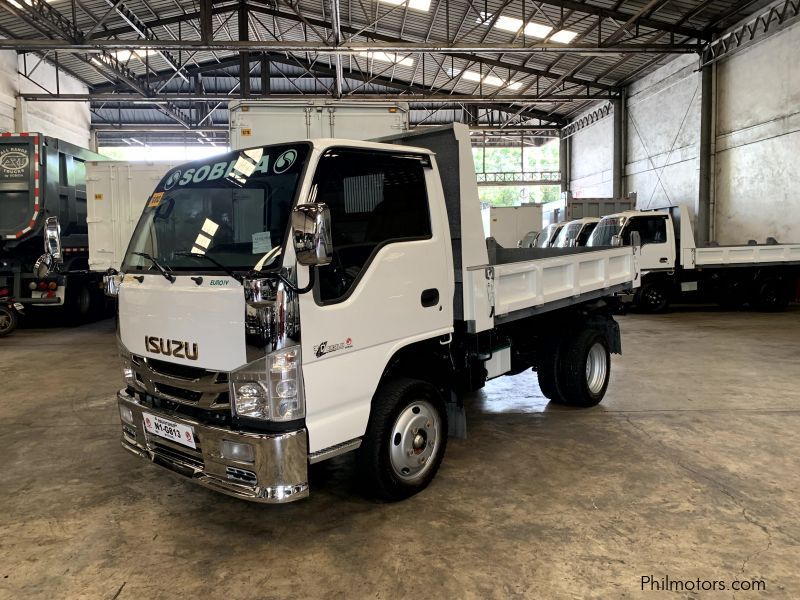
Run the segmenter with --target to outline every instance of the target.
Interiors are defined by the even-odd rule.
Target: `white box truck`
[[[524,204],[519,206],[503,207],[487,207],[482,209],[482,218],[486,237],[493,237],[500,246],[507,248],[516,248],[521,240],[529,233],[542,231],[542,206],[535,204]]]
[[[232,149],[241,149],[261,145],[315,138],[333,138],[366,140],[400,133],[409,129],[408,103],[394,102],[349,102],[345,100],[325,100],[297,101],[287,100],[271,101],[246,99],[229,102],[230,124],[230,145]]]
[[[336,139],[310,140],[258,147],[184,165],[170,172],[155,187],[137,225],[120,274],[105,277],[109,293],[118,295],[119,338],[124,386],[117,395],[124,449],[209,488],[251,501],[280,504],[309,495],[308,466],[352,450],[370,494],[394,501],[419,492],[432,480],[444,456],[448,432],[465,434],[463,397],[492,378],[536,368],[542,391],[555,402],[586,407],[602,401],[610,378],[610,354],[621,351],[619,329],[612,316],[613,294],[639,285],[638,248],[506,249],[488,245],[483,232],[468,128],[456,125],[379,143]]]
[[[154,188],[167,172],[178,166],[177,162],[156,162],[95,161],[86,163],[87,215],[89,242],[89,269],[96,272],[103,272],[109,269],[119,270],[133,231]]]
[[[724,306],[739,307],[747,304],[766,311],[783,311],[794,296],[800,271],[800,243],[782,244],[769,236],[763,244],[751,239],[747,244],[722,246],[713,243],[703,246],[696,246],[691,209],[687,206],[677,206],[666,209],[639,211],[627,211],[604,217],[596,227],[588,242],[588,246],[599,247],[615,245],[630,245],[634,231],[641,245],[642,283],[633,298],[634,304],[644,312],[661,312],[674,301],[714,301]]]

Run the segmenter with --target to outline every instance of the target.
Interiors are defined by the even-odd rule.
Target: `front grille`
[[[199,392],[177,387],[162,383],[154,383],[155,389],[156,392],[175,398],[193,403],[197,403],[201,398],[203,394]]]
[[[134,355],[132,361],[136,379],[141,389],[145,390],[147,394],[168,399],[182,404],[210,410],[222,411],[230,408],[228,393],[228,373],[210,370]]]
[[[184,404],[164,398],[157,397],[139,392],[138,395],[139,401],[144,405],[148,407],[161,410],[171,414],[184,416],[207,425],[212,425],[226,427],[231,425],[231,415],[229,411],[212,410]]]
[[[206,376],[211,372],[205,369],[181,364],[173,363],[150,358],[144,360],[152,370],[157,373],[172,377],[189,380],[196,380]]]

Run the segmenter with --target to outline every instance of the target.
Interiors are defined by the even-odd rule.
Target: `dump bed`
[[[584,302],[639,286],[639,247],[539,249],[512,249],[488,246],[483,229],[468,128],[461,123],[379,140],[433,150],[442,185],[449,222],[455,273],[454,318],[466,322],[468,330],[473,333],[488,330],[498,324]]]
[[[787,244],[771,245],[766,244],[762,245],[728,246],[705,247],[685,249],[682,261],[684,267],[689,268],[697,267],[758,265],[791,264],[800,264],[800,244]]]

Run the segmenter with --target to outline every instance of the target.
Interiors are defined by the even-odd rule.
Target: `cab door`
[[[623,243],[628,246],[631,242],[631,234],[634,230],[639,234],[641,242],[640,266],[642,271],[671,270],[675,268],[675,255],[676,251],[674,233],[669,225],[668,218],[664,215],[638,216],[631,218],[623,236]]]
[[[340,148],[327,150],[319,160],[310,191],[310,200],[324,203],[330,208],[334,258],[329,265],[318,268],[314,291],[301,296],[301,336],[310,452],[314,452],[362,436],[366,429],[372,397],[391,357],[399,349],[416,341],[435,340],[453,331],[453,273],[448,224],[439,179],[432,169],[431,156]]]

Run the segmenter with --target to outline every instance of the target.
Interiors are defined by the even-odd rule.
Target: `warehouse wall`
[[[90,135],[90,115],[87,103],[71,102],[30,102],[18,101],[19,92],[38,93],[56,92],[55,68],[50,63],[42,62],[32,74],[33,83],[19,73],[24,71],[24,58],[13,51],[0,51],[0,131],[37,131],[47,135],[60,138],[83,147],[88,147]],[[87,93],[87,87],[70,76],[60,72],[59,85],[61,93]],[[28,69],[32,70],[39,60],[38,56],[28,55],[27,60]]]
[[[624,170],[624,190],[638,193],[638,208],[653,208],[686,203],[694,205],[698,196],[698,185],[701,89],[696,56],[688,55],[677,59],[631,85],[627,91],[626,143],[627,147]]]
[[[732,243],[754,238],[762,243],[767,235],[772,235],[781,241],[800,241],[800,194],[797,190],[797,177],[800,172],[800,70],[797,65],[797,53],[800,46],[800,24],[796,24],[719,63],[717,73],[717,88],[715,217],[716,239],[721,243]]]
[[[613,155],[613,118],[608,116],[576,132],[571,138],[571,153],[572,161],[571,166],[570,189],[575,197],[612,197],[613,177],[612,171]],[[580,114],[577,119],[585,116]]]

